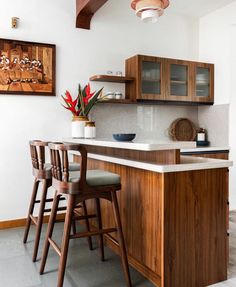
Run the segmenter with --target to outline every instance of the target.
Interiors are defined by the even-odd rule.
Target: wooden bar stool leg
[[[103,229],[102,222],[101,214],[100,199],[98,198],[94,199],[96,200],[97,216],[97,218],[99,230],[102,230]],[[103,234],[100,234],[99,236],[101,257],[101,261],[102,261],[106,260],[104,258],[104,239]]]
[[[40,269],[40,274],[43,274],[44,272],[46,262],[48,254],[50,244],[48,239],[51,238],[53,231],[54,226],[56,218],[57,211],[59,203],[60,196],[59,194],[58,196],[56,191],[54,198],[52,208],[48,225],[47,230],[43,252]]]
[[[26,225],[25,230],[23,241],[23,243],[26,243],[27,241],[28,236],[31,223],[31,220],[30,215],[33,215],[34,208],[35,204],[36,196],[37,198],[37,194],[39,182],[35,177],[34,186],[33,184],[33,189],[32,193],[31,200],[28,213]]]
[[[34,263],[36,261],[37,257],[38,250],[40,238],[42,228],[44,212],[46,201],[47,195],[47,191],[50,185],[47,179],[43,180],[42,196],[41,196],[39,212],[37,221],[36,230],[35,242],[34,246],[33,259],[32,259]]]
[[[82,204],[83,204],[84,215],[87,217],[88,215],[86,202],[84,200]],[[88,242],[89,248],[91,250],[93,250],[92,238],[90,237],[87,238]],[[87,231],[90,232],[90,226],[88,218],[85,219],[85,220]]]
[[[75,202],[76,196],[74,195],[68,195],[68,199],[66,215],[64,225],[64,229],[61,247],[61,253],[59,266],[58,275],[58,282],[57,287],[62,287],[63,285],[65,270],[67,258],[69,243],[70,237],[70,233],[73,216],[73,211],[75,206]]]
[[[115,221],[116,222],[118,237],[118,241],[120,249],[120,252],[122,263],[123,268],[125,276],[126,283],[127,287],[132,287],[130,276],[129,267],[128,262],[127,255],[124,238],[122,228],[121,222],[119,209],[116,192],[114,191],[111,192],[112,198],[112,203]]]

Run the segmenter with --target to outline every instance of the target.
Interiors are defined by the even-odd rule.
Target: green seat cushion
[[[96,186],[115,185],[120,184],[120,175],[106,171],[102,170],[87,170],[87,178],[86,176],[87,184],[90,186]],[[80,175],[80,173],[78,172],[70,172],[69,181],[71,182],[75,182],[79,181]]]
[[[80,164],[79,163],[69,162],[69,171],[79,171],[80,169]]]

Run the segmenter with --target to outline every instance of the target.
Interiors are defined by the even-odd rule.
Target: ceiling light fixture
[[[136,15],[141,18],[142,21],[148,23],[156,23],[159,17],[164,14],[164,9],[166,9],[169,5],[169,0],[132,0],[131,3],[131,7],[136,11]]]

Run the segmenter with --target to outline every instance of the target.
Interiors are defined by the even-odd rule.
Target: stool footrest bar
[[[61,251],[58,245],[57,245],[55,241],[50,238],[48,238],[48,240],[50,244],[54,249],[59,256],[61,256]]]
[[[30,217],[34,224],[37,225],[37,218],[32,215],[30,215]]]
[[[47,198],[45,202],[53,202],[53,198],[49,198],[48,200]],[[66,199],[63,197],[62,197],[58,200],[63,201]],[[35,203],[39,203],[42,201],[40,200],[36,200]]]
[[[98,230],[87,232],[81,232],[76,234],[70,235],[70,239],[73,239],[85,237],[89,237],[103,234],[116,232],[117,230],[117,228],[107,228],[109,229]]]
[[[60,207],[56,210],[59,211],[64,211],[68,208],[66,207]],[[51,208],[47,209],[44,209],[44,212],[51,212]]]

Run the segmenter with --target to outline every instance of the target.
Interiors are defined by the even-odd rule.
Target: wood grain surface
[[[129,263],[157,286],[162,287],[203,287],[227,279],[227,262],[228,258],[227,233],[228,169],[216,169],[162,174],[100,161],[88,158],[88,168],[105,170],[121,174],[122,191],[118,193],[122,223],[129,259]],[[102,217],[104,225],[107,229],[113,225],[111,206],[107,203],[102,202]],[[106,236],[107,245],[117,252],[116,243],[116,236]],[[94,212],[94,202],[90,201],[88,205],[89,212]]]
[[[174,150],[152,151],[141,151],[125,149],[122,149],[106,147],[87,145],[85,145],[86,148],[88,153],[98,154],[120,158],[134,160],[151,163],[166,164],[176,164],[180,163],[180,150]]]

